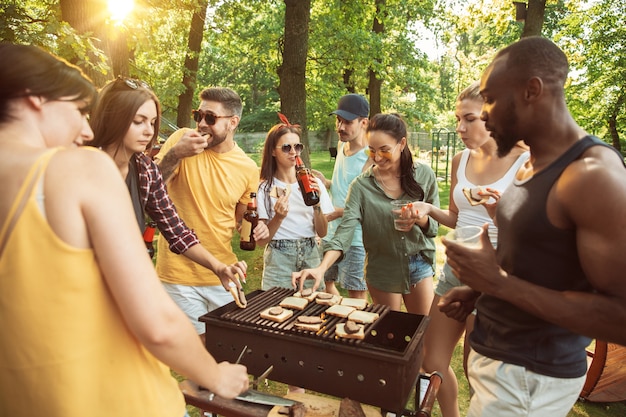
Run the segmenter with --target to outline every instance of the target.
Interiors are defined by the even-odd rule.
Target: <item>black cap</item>
[[[369,117],[369,104],[367,100],[363,95],[355,94],[347,94],[340,98],[337,109],[329,114],[330,115],[334,114],[348,121],[352,121],[358,117]]]

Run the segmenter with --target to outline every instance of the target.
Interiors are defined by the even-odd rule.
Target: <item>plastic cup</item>
[[[400,215],[402,207],[403,207],[412,202],[411,200],[391,200],[392,211],[397,211],[397,213],[393,213],[394,223],[394,229],[400,231],[404,231],[405,227],[404,226],[404,222],[406,222],[406,219],[401,219],[401,215]]]
[[[468,247],[478,247],[480,240],[480,236],[482,232],[482,227],[478,226],[463,226],[449,232],[446,236],[447,240],[462,244]]]

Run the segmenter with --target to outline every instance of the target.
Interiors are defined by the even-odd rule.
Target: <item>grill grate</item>
[[[252,375],[259,375],[270,366],[275,366],[269,379],[343,398],[348,398],[388,410],[401,413],[416,384],[422,359],[423,334],[428,322],[428,317],[389,310],[389,306],[371,305],[364,310],[379,313],[378,321],[364,326],[365,338],[361,340],[341,338],[335,335],[334,327],[345,319],[324,314],[328,306],[310,302],[303,311],[294,310],[294,316],[280,323],[261,318],[259,313],[269,307],[276,306],[285,298],[295,293],[289,289],[274,288],[266,291],[256,291],[247,295],[248,305],[245,309],[239,309],[234,302],[206,314],[199,319],[206,325],[206,347],[218,361],[236,361],[244,346],[248,346],[241,362]],[[302,315],[319,315],[325,319],[323,330],[318,333],[295,328],[297,317]]]

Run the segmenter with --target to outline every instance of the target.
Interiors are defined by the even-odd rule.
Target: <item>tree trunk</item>
[[[107,4],[106,0],[59,0],[62,19],[71,25],[79,34],[90,34],[99,41],[94,43],[99,49],[103,50],[111,61],[111,56],[108,43],[107,26],[105,19],[107,9]],[[81,67],[85,73],[89,76],[96,85],[101,86],[106,82],[107,77],[101,73],[92,69],[88,66],[80,65],[80,62],[73,62]],[[97,57],[91,56],[87,56],[84,60],[95,62]]]
[[[618,97],[609,115],[608,120],[608,128],[612,143],[613,147],[623,154],[621,148],[617,118],[623,109],[624,105],[626,101],[626,94],[622,91]]]
[[[522,35],[521,36],[522,38],[532,36],[541,36],[541,34],[545,16],[545,12],[546,0],[528,0],[527,12]]]
[[[281,102],[281,112],[286,115],[290,122],[294,124],[300,124],[302,129],[302,141],[306,148],[310,149],[309,145],[306,112],[306,86],[305,82],[306,70],[306,62],[308,50],[308,37],[311,0],[284,0],[286,6],[285,13],[284,36],[284,45],[281,64],[278,69],[279,83],[278,90]],[[302,156],[305,163],[310,166],[310,159],[307,151]]]
[[[368,86],[370,110],[370,117],[381,112],[381,91],[382,81],[378,76],[374,69],[370,67],[369,74],[369,81]],[[372,31],[377,35],[380,35],[384,33],[383,13],[384,13],[386,0],[375,0],[376,8],[376,14],[373,21]]]
[[[184,65],[182,82],[185,88],[182,94],[178,96],[177,117],[177,126],[182,127],[188,127],[190,124],[190,117],[194,102],[194,93],[196,85],[196,80],[199,63],[199,57],[203,36],[205,18],[208,6],[208,0],[200,0],[193,14],[189,34],[187,52]]]

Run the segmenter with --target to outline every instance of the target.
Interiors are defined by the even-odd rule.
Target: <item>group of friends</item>
[[[0,326],[6,335],[0,349],[0,415],[84,415],[186,416],[185,404],[171,369],[220,396],[232,399],[250,386],[245,365],[216,362],[204,347],[205,329],[199,317],[233,300],[229,288],[244,285],[248,266],[234,254],[230,245],[253,193],[257,194],[259,220],[252,236],[264,249],[262,287],[312,288],[338,294],[337,283],[353,297],[431,317],[425,337],[423,371],[444,374],[438,398],[443,417],[459,416],[457,379],[449,364],[457,342],[465,334],[464,368],[473,394],[467,416],[566,416],[581,392],[587,369],[586,348],[594,338],[626,345],[626,282],[621,275],[626,266],[626,217],[619,215],[626,204],[625,162],[619,153],[578,126],[566,107],[564,88],[568,73],[567,57],[551,40],[530,36],[500,50],[479,79],[459,94],[456,104],[457,133],[467,147],[452,159],[449,208],[441,209],[436,176],[428,164],[417,161],[409,148],[407,125],[398,113],[369,114],[369,102],[359,94],[344,95],[333,112],[339,140],[332,179],[313,169],[320,201],[307,207],[296,181],[296,158],[303,150],[300,127],[282,115],[266,136],[260,168],[237,144],[234,137],[243,112],[239,94],[226,87],[205,88],[193,116],[197,128],[176,130],[152,159],[144,153],[157,142],[161,113],[159,99],[143,80],[119,77],[99,90],[74,66],[34,46],[0,43],[1,68],[0,75]],[[439,224],[452,229],[475,224],[483,228],[479,247],[469,248],[443,238],[447,259],[434,287],[436,238]],[[141,239],[147,215],[161,231],[155,269]],[[474,206],[464,195],[462,189],[480,187],[486,202]],[[412,202],[392,213],[391,200]]]

